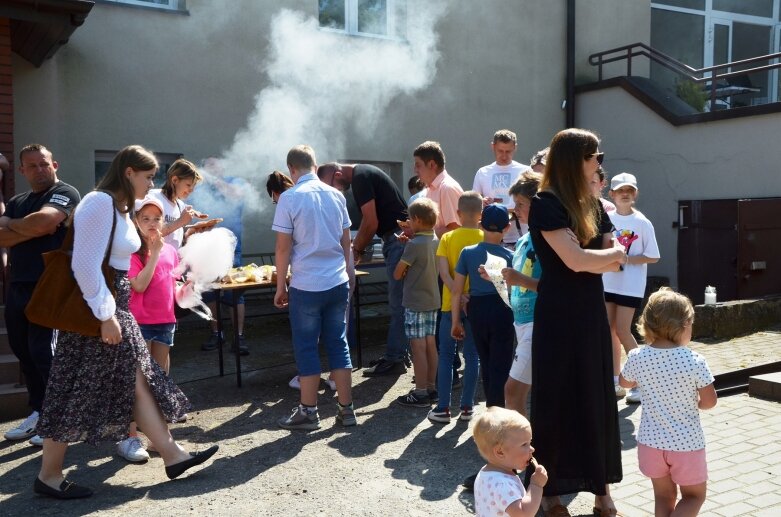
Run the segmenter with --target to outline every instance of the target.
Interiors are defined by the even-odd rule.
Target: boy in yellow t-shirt
[[[439,394],[439,401],[436,407],[429,412],[428,417],[432,422],[445,423],[451,422],[450,405],[453,377],[453,361],[459,344],[450,336],[450,328],[452,323],[450,295],[454,280],[454,271],[462,248],[483,242],[483,231],[478,228],[483,206],[482,198],[478,192],[470,191],[462,194],[458,202],[458,216],[462,227],[443,234],[440,240],[436,254],[438,272],[443,283],[439,338],[440,344],[437,379],[437,390]],[[462,315],[465,331],[463,342],[463,352],[465,362],[459,420],[471,420],[479,368],[479,360],[469,324],[466,315]],[[463,290],[468,293],[468,286]]]

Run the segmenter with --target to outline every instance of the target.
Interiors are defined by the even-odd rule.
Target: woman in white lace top
[[[101,321],[101,334],[98,338],[61,331],[53,362],[42,413],[37,431],[44,438],[42,466],[34,485],[34,491],[54,498],[67,499],[91,496],[92,490],[65,480],[62,472],[64,457],[68,443],[79,441],[94,443],[106,440],[118,441],[127,437],[129,423],[135,419],[163,458],[167,476],[173,480],[189,468],[204,462],[216,452],[217,445],[195,454],[188,453],[171,438],[165,419],[178,419],[191,407],[187,398],[151,358],[137,323],[128,310],[130,289],[127,276],[131,255],[141,244],[130,217],[134,200],[143,198],[151,186],[158,164],[153,154],[140,146],[129,146],[118,153],[96,190],[86,195],[76,209],[74,217],[74,243],[72,269],[86,301],[96,318]],[[104,258],[110,248],[109,264],[116,275],[111,291],[101,269]]]

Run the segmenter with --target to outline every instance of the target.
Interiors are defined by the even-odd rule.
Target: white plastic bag
[[[503,277],[501,270],[507,266],[507,261],[500,257],[487,253],[486,263],[484,264],[484,268],[491,280],[498,293],[506,305],[510,308],[510,304],[507,286]]]

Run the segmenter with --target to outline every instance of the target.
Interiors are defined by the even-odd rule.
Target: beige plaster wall
[[[576,0],[576,85],[596,81],[598,69],[588,64],[588,55],[639,42],[650,44],[650,23],[651,13],[650,0]],[[626,61],[605,65],[603,77],[613,77],[619,75],[626,75]],[[647,76],[649,67],[647,59],[639,59],[635,64],[633,60],[633,75]]]

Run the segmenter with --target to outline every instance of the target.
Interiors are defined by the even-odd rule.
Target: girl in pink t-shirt
[[[136,202],[135,222],[142,244],[138,251],[132,255],[128,276],[132,289],[129,305],[130,311],[136,319],[152,356],[168,375],[170,368],[169,350],[172,346],[176,323],[174,311],[176,286],[173,270],[178,266],[178,256],[175,248],[164,241],[162,234],[163,223],[163,210],[160,202],[151,196]]]

